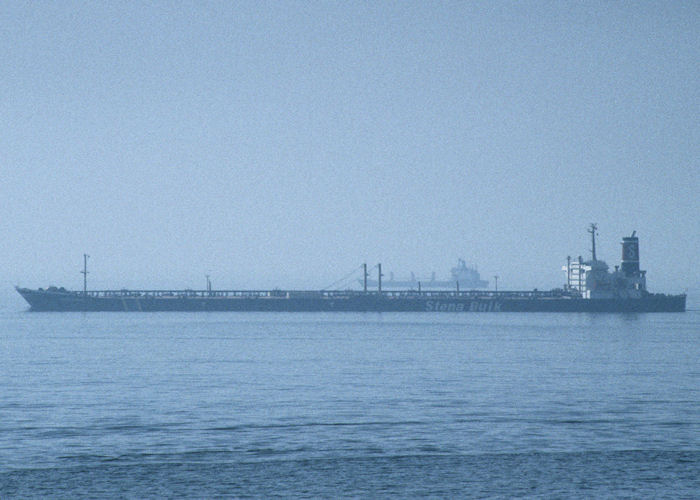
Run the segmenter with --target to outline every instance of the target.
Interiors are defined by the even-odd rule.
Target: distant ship
[[[622,263],[611,272],[605,262],[597,259],[595,245],[596,225],[592,224],[589,230],[592,238],[592,258],[588,260],[567,258],[565,283],[563,287],[547,291],[506,291],[467,289],[470,285],[457,284],[459,280],[443,282],[432,280],[425,283],[449,283],[450,291],[422,290],[418,280],[396,281],[394,287],[399,283],[417,284],[413,290],[388,290],[382,288],[381,264],[377,264],[376,290],[370,290],[366,263],[364,266],[363,290],[213,290],[208,279],[207,290],[87,290],[87,255],[84,259],[82,291],[73,291],[55,287],[44,289],[15,288],[35,311],[245,311],[310,312],[316,311],[339,312],[584,312],[588,313],[609,312],[684,312],[686,307],[686,294],[672,295],[647,292],[646,272],[639,268],[639,243],[635,232],[622,240]],[[472,280],[463,283],[487,285],[470,273],[460,274],[463,269],[470,270],[462,260],[454,272],[452,277],[471,276]]]
[[[393,273],[389,273],[389,280],[382,280],[383,286],[387,288],[419,290],[428,289],[482,289],[488,287],[488,281],[482,280],[480,275],[475,266],[467,266],[466,261],[460,258],[456,267],[451,268],[451,275],[450,279],[442,280],[437,280],[434,271],[430,278],[421,279],[416,277],[414,273],[411,273],[410,278],[402,279],[395,279]],[[375,280],[367,279],[367,286],[372,287],[377,287],[379,283]],[[358,281],[363,284],[363,279]]]

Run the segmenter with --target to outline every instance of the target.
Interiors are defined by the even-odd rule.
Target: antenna
[[[591,235],[592,241],[592,260],[595,261],[597,260],[596,256],[596,252],[595,237],[596,236],[598,227],[597,228],[597,223],[591,223],[589,227],[588,231]]]
[[[363,290],[365,294],[367,291],[367,281],[368,277],[367,264],[365,263],[363,263]]]
[[[84,259],[84,264],[83,271],[80,273],[84,275],[84,282],[83,293],[86,297],[87,295],[87,273],[88,275],[87,266],[87,260],[90,256],[86,254],[83,255]]]

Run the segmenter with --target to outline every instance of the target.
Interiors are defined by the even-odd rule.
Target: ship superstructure
[[[597,224],[591,224],[588,231],[591,235],[591,247],[592,259],[585,261],[580,256],[574,261],[567,257],[567,265],[562,268],[566,273],[567,277],[565,290],[579,292],[584,299],[639,299],[648,294],[646,286],[646,271],[640,270],[639,251],[639,241],[635,230],[629,237],[623,237],[621,265],[616,265],[611,273],[608,265],[605,261],[597,259],[596,250],[596,244]]]

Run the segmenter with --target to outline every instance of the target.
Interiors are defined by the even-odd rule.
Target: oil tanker
[[[636,232],[622,239],[622,262],[611,271],[605,262],[597,259],[595,245],[596,225],[591,223],[592,258],[588,260],[568,258],[565,267],[566,281],[563,287],[547,291],[508,291],[460,289],[457,282],[454,290],[445,291],[425,290],[383,290],[381,264],[377,266],[376,289],[368,289],[368,271],[364,264],[363,290],[214,290],[207,278],[207,290],[87,290],[87,256],[84,256],[83,291],[73,291],[55,287],[32,289],[17,287],[17,291],[29,303],[31,311],[248,311],[308,312],[316,311],[339,312],[613,312],[683,312],[686,308],[686,294],[671,295],[648,292],[646,286],[646,271],[640,269],[639,242]]]

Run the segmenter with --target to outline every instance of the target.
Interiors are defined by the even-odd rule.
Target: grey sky
[[[445,274],[459,256],[478,265],[485,279],[498,273],[503,288],[548,288],[562,284],[565,255],[588,255],[587,223],[600,223],[599,255],[613,265],[619,260],[619,238],[637,229],[650,289],[670,292],[699,286],[700,276],[695,260],[700,252],[699,96],[700,2],[70,2],[14,2],[0,4],[0,136],[2,283],[41,287],[53,283],[79,289],[82,252],[91,254],[91,287],[204,287],[204,274],[211,273],[214,287],[324,287],[363,262],[382,262],[386,271]]]

